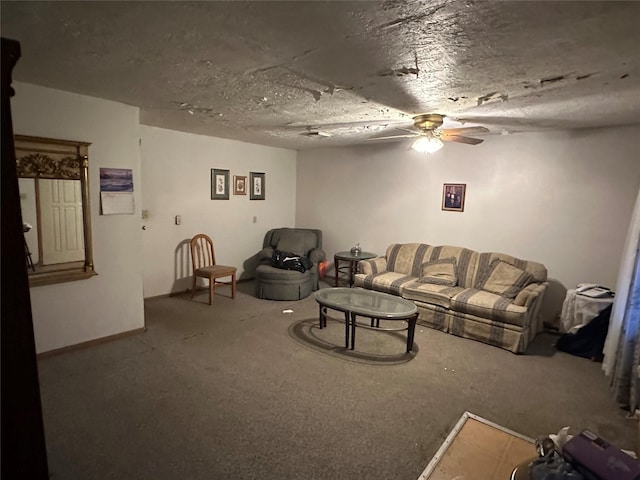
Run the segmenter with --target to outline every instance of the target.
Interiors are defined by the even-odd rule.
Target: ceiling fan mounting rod
[[[442,126],[443,122],[443,116],[439,114],[422,114],[414,117],[414,127],[421,130],[433,130]]]

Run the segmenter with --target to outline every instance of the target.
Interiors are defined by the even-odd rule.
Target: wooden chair
[[[190,249],[192,261],[193,273],[193,286],[191,294],[191,299],[194,296],[198,277],[207,278],[209,281],[209,304],[212,305],[214,289],[221,285],[231,285],[231,298],[235,300],[236,284],[236,267],[220,265],[216,264],[213,243],[211,238],[204,234],[197,234],[190,240]],[[230,275],[232,281],[217,281],[218,278],[229,277]]]

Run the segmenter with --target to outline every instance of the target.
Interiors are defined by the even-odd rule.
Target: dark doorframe
[[[12,126],[10,99],[14,92],[11,86],[13,68],[21,55],[19,42],[2,38],[1,91],[1,141],[2,145],[1,168],[1,310],[0,330],[1,340],[1,464],[2,478],[48,479],[48,470],[36,356],[21,214]]]

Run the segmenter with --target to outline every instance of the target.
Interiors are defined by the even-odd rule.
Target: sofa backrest
[[[495,252],[480,253],[467,248],[449,245],[433,246],[422,243],[406,243],[402,244],[392,244],[386,249],[387,270],[416,277],[422,276],[422,264],[451,257],[456,258],[458,280],[457,285],[464,288],[476,288],[481,281],[484,273],[495,259],[499,259],[528,272],[532,275],[537,283],[541,283],[547,281],[547,268],[542,264],[537,262],[524,260],[506,254]]]
[[[452,257],[456,259],[457,274],[458,278],[457,285],[464,288],[468,288],[472,287],[478,266],[479,253],[467,248],[447,245],[437,246],[432,247],[428,261],[433,261]]]
[[[271,248],[293,253],[300,255],[307,256],[311,250],[318,248],[322,248],[322,231],[316,229],[294,228],[276,228],[268,231],[264,238],[263,248]]]
[[[430,251],[432,247],[430,245],[419,243],[406,243],[402,244],[392,244],[386,249],[387,271],[392,271],[398,273],[419,277],[421,276],[422,264],[428,261]]]
[[[486,252],[479,255],[478,266],[475,277],[473,281],[473,286],[478,285],[481,281],[484,273],[495,259],[498,259],[515,266],[531,274],[534,278],[536,283],[541,283],[547,281],[547,268],[542,264],[537,262],[524,260],[506,254],[494,252]]]

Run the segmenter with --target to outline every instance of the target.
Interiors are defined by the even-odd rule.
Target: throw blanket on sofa
[[[273,253],[271,260],[271,266],[278,268],[289,270],[295,270],[303,273],[312,267],[312,262],[306,257],[298,255],[294,253],[281,251],[276,249]]]

